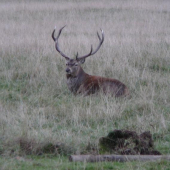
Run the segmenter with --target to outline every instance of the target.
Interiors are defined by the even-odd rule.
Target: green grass
[[[35,1],[26,2],[26,1],[15,0],[10,2],[0,1],[0,35],[1,39],[0,44],[0,156],[0,169],[12,169],[107,169],[168,169],[169,162],[149,163],[84,163],[73,163],[69,162],[67,156],[63,157],[58,155],[46,156],[34,156],[36,149],[48,143],[64,145],[64,154],[75,154],[88,153],[87,147],[89,143],[95,147],[98,147],[98,141],[100,137],[105,136],[111,131],[115,129],[124,129],[131,130],[141,133],[145,131],[149,131],[153,134],[153,138],[155,143],[155,148],[164,154],[169,154],[170,142],[170,92],[169,88],[170,82],[170,40],[169,24],[170,10],[170,2],[166,0],[160,2],[159,0],[141,1],[130,0],[126,1],[108,0],[106,4],[104,0],[79,1],[75,0],[55,1],[51,0]],[[67,24],[60,38],[60,47],[64,53],[73,58],[78,51],[81,56],[89,52],[91,43],[95,49],[98,42],[96,32],[102,28],[105,33],[105,40],[100,50],[95,55],[88,58],[83,67],[88,74],[108,77],[118,79],[128,86],[131,94],[130,99],[116,99],[110,96],[96,95],[84,97],[71,94],[66,86],[65,69],[65,63],[64,58],[59,55],[55,49],[51,34],[55,25],[58,29]],[[28,143],[33,141],[31,148],[32,156],[26,154],[20,145],[20,139],[25,139]],[[16,160],[17,156],[24,157],[24,161]]]
[[[73,162],[69,162],[67,158],[65,157],[57,157],[57,158],[46,156],[48,157],[37,157],[33,156],[31,157],[26,157],[4,158],[0,159],[0,168],[1,166],[3,170],[23,170],[27,169],[42,170],[50,169],[71,170],[77,169],[78,170],[103,170],[114,169],[118,170],[122,169],[126,169],[130,170],[134,169],[140,169],[140,168],[148,170],[154,169],[155,170],[161,170],[165,169],[168,170],[170,165],[170,163],[166,161],[154,162],[128,162],[124,163],[114,162],[98,162],[94,163],[78,162],[79,163]]]

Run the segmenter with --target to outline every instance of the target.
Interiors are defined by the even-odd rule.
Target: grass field
[[[36,153],[37,148],[49,143],[53,144],[64,145],[64,154],[78,154],[87,152],[87,145],[90,143],[97,148],[99,138],[108,134],[111,130],[118,129],[125,129],[137,131],[139,133],[146,131],[150,131],[153,135],[155,142],[155,147],[164,154],[170,154],[170,0],[125,0],[101,0],[90,0],[86,1],[70,0],[44,0],[40,1],[36,0],[26,1],[17,0],[9,1],[1,0],[0,7],[0,80],[0,168],[4,170],[23,169],[70,169],[126,169],[168,169],[170,163],[166,162],[152,163],[115,163],[81,164],[69,163],[66,157],[57,156],[51,157],[45,157],[27,156],[31,153]],[[89,57],[83,66],[84,69],[88,74],[108,77],[118,79],[129,87],[131,95],[131,99],[118,99],[108,96],[97,95],[84,97],[71,94],[66,85],[65,70],[65,60],[59,55],[55,49],[51,34],[55,26],[59,29],[65,25],[67,25],[60,38],[60,47],[64,53],[73,59],[78,51],[81,56],[88,53],[92,43],[94,48],[98,45],[98,40],[96,32],[102,28],[105,33],[105,40],[103,45],[96,55]],[[31,143],[29,149],[22,149],[20,141],[24,141],[25,145]],[[24,161],[15,159],[18,155],[24,157]]]

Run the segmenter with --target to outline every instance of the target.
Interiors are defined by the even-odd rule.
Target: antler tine
[[[104,31],[101,29],[100,29],[102,33],[102,39],[100,36],[98,32],[97,31],[97,35],[99,39],[99,44],[95,51],[92,51],[94,52],[90,55],[93,55],[99,50],[101,46],[104,41]]]
[[[56,38],[54,37],[55,29],[57,28],[55,28],[52,33],[52,38],[55,42]]]
[[[78,53],[77,51],[76,58],[77,60],[78,57]]]
[[[59,31],[57,38],[58,39],[62,31],[66,26],[66,25],[62,27]]]
[[[97,35],[99,39],[100,42],[101,40],[101,38],[98,32],[97,31]]]
[[[104,40],[104,31],[101,29],[100,29],[102,33],[102,39],[100,36],[98,32],[97,31],[97,35],[99,39],[99,44],[95,51],[94,52],[91,44],[91,49],[90,53],[84,56],[76,58],[78,60],[85,59],[85,58],[95,54],[100,48]]]
[[[62,52],[61,51],[59,48],[58,40],[63,29],[66,25],[64,26],[60,29],[56,38],[55,38],[54,34],[55,34],[56,27],[53,31],[52,34],[52,38],[55,42],[55,46],[57,51],[64,57],[66,57],[64,58],[68,60],[71,59]]]

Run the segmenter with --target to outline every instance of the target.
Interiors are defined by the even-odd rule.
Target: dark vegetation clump
[[[50,143],[38,143],[34,141],[36,140],[30,140],[25,138],[21,138],[20,140],[19,138],[19,143],[21,152],[27,155],[34,154],[39,155],[46,154],[63,155],[67,155],[71,153],[72,151],[71,149],[64,144],[62,143],[58,143],[54,144],[49,142]]]
[[[99,147],[91,143],[89,143],[85,149],[80,153],[83,154],[107,154],[130,155],[160,155],[162,154],[158,151],[154,149],[154,142],[152,136],[152,134],[148,131],[144,132],[139,135],[134,131],[124,130],[113,130],[105,137],[101,137],[99,140]],[[38,143],[34,140],[30,140],[26,138],[20,138],[19,140],[19,144],[21,152],[27,155],[33,154],[40,155],[44,154],[63,155],[69,155],[74,153],[74,149],[62,143],[56,143],[54,144],[49,142],[43,143]]]
[[[111,153],[125,155],[160,155],[162,154],[158,151],[154,149],[154,144],[151,133],[148,131],[141,133],[143,134],[138,135],[135,131],[121,130],[115,130],[111,132],[105,137],[103,137],[99,139],[100,151],[102,153]]]

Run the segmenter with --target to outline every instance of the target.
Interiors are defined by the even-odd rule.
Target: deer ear
[[[85,59],[80,59],[78,62],[81,64],[83,64],[85,61]]]
[[[78,57],[78,53],[77,51],[76,60],[81,64],[83,64],[85,62],[85,58],[79,59]]]

